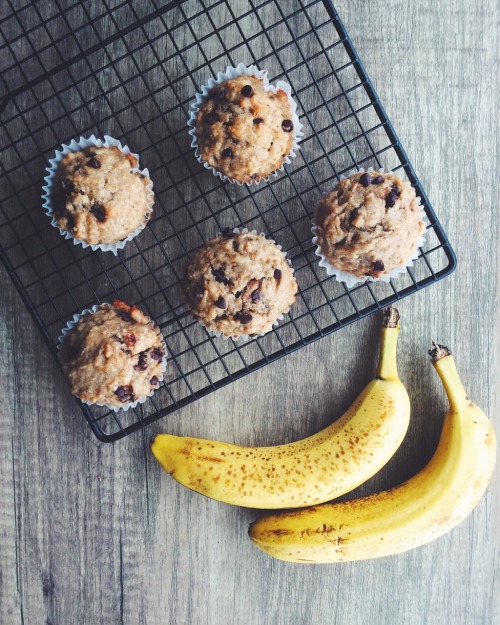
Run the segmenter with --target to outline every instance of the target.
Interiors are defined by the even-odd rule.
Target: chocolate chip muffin
[[[208,241],[195,252],[188,265],[185,286],[186,301],[194,317],[207,328],[233,338],[245,335],[261,334],[269,331],[282,314],[288,312],[290,306],[294,303],[297,291],[297,284],[285,255],[276,244],[263,236],[248,232],[237,233],[227,230],[222,235]]]
[[[162,365],[166,352],[166,348],[161,334],[149,318],[137,308],[116,300],[112,306],[105,304],[98,308],[96,312],[82,316],[75,326],[64,335],[60,351],[60,358],[64,372],[70,384],[73,394],[85,402],[102,404],[112,407],[122,407],[137,400],[143,400],[157,388],[163,376]]]
[[[316,229],[318,244],[322,253],[333,267],[360,278],[372,277],[376,279],[386,275],[396,268],[405,266],[414,256],[425,229],[422,219],[422,212],[414,190],[408,182],[391,173],[373,172],[359,172],[340,182],[333,191],[324,196],[319,205],[316,217]]]
[[[51,197],[55,220],[61,229],[69,232],[77,239],[92,244],[115,243],[124,239],[139,228],[149,218],[151,210],[148,194],[149,179],[138,172],[131,171],[138,166],[137,159],[130,154],[125,154],[116,147],[92,147],[85,148],[80,151],[67,153],[58,165]]]
[[[259,181],[281,167],[292,149],[294,141],[292,113],[287,94],[279,89],[275,94],[265,89],[263,80],[252,76],[243,75],[225,81],[212,88],[199,108],[195,122],[195,132],[198,142],[198,151],[202,159],[219,172],[234,181],[243,182]]]

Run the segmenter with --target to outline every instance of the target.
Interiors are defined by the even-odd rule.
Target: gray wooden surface
[[[372,375],[377,342],[375,318],[367,318],[196,402],[173,416],[113,445],[101,445],[86,426],[55,363],[45,357],[46,349],[6,272],[0,268],[0,621],[3,625],[146,624],[300,625],[304,624],[375,625],[491,625],[500,623],[498,471],[486,496],[463,525],[433,543],[397,557],[340,565],[302,566],[276,562],[259,551],[247,540],[247,527],[256,512],[222,505],[181,488],[160,469],[148,450],[153,433],[161,431],[220,439],[246,444],[271,444],[307,436],[337,418]],[[499,36],[500,8],[497,1],[432,0],[336,0],[337,7],[460,260],[455,274],[401,302],[400,372],[412,398],[413,418],[408,437],[392,461],[356,493],[365,493],[403,481],[426,463],[435,448],[446,406],[445,396],[425,354],[432,337],[451,346],[470,396],[492,417],[500,433],[499,406],[500,371],[498,190],[500,186],[499,131]]]

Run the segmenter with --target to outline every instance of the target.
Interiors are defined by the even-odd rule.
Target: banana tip
[[[451,350],[447,347],[443,345],[439,344],[434,340],[432,340],[432,349],[428,350],[428,354],[429,354],[433,363],[437,362],[443,358],[451,355],[452,354]]]

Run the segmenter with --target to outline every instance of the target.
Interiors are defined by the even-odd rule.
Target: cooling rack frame
[[[72,315],[99,302],[121,299],[136,304],[156,320],[169,346],[169,365],[164,382],[151,399],[132,410],[116,412],[78,403],[92,431],[103,443],[116,441],[233,381],[308,344],[444,278],[456,268],[456,257],[332,2],[328,0],[295,0],[285,5],[274,0],[248,0],[237,13],[230,0],[183,1],[139,4],[128,1],[27,3],[14,8],[9,0],[7,14],[0,17],[0,53],[4,58],[0,82],[0,258],[53,356],[57,359],[57,335]],[[290,82],[305,131],[299,156],[279,176],[259,185],[241,188],[222,182],[195,161],[185,124],[196,89],[228,64],[242,62],[269,69],[269,80]],[[310,224],[316,199],[344,174],[370,166],[403,173],[416,190],[428,219],[427,239],[415,264],[405,275],[386,284],[368,283],[348,289],[321,269],[311,241]],[[149,166],[156,192],[155,215],[144,232],[115,257],[85,250],[62,238],[43,213],[40,198],[47,161],[61,144],[88,134],[110,134],[141,154],[141,166]],[[282,245],[294,266],[300,290],[297,302],[279,326],[263,337],[255,337],[244,343],[211,336],[192,319],[178,297],[184,266],[197,245],[231,225],[262,231]]]

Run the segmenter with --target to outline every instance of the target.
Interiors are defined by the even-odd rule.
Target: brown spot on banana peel
[[[278,529],[276,530],[271,530],[267,533],[270,535],[279,536],[284,536],[289,535],[294,533],[293,531],[289,530],[282,529]]]
[[[200,456],[197,460],[202,462],[213,463],[222,463],[225,461],[221,458],[208,456]]]

